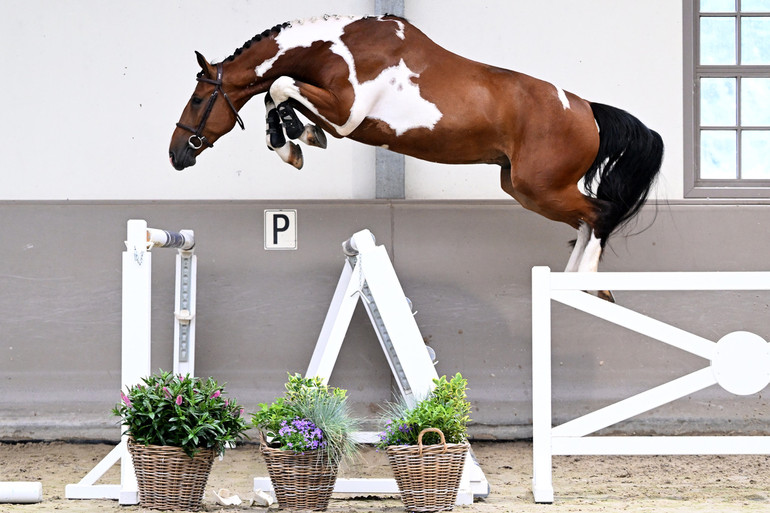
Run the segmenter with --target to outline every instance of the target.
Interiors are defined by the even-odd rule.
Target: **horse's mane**
[[[295,25],[301,25],[307,20],[297,20],[290,22],[286,22],[276,25],[269,29],[263,31],[244,43],[241,47],[237,48],[233,53],[224,60],[227,61],[232,61],[245,50],[249,49],[251,45],[260,41],[265,38],[274,37],[284,29],[286,28],[290,28]],[[387,17],[398,17],[390,14],[385,14],[378,16],[363,16],[363,18],[367,18],[378,17],[382,18]],[[325,20],[333,18],[338,19],[343,16],[338,15],[325,15],[321,18]],[[312,18],[311,21],[314,21],[318,18]]]
[[[262,32],[257,34],[252,38],[247,41],[240,47],[235,50],[234,53],[227,57],[224,61],[232,61],[244,51],[249,48],[251,45],[260,41],[264,38],[277,35],[281,30],[292,26],[292,22],[284,22]]]

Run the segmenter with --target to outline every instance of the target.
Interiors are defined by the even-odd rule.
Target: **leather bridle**
[[[177,126],[192,133],[188,140],[188,146],[194,150],[199,150],[204,144],[208,147],[213,147],[213,143],[209,142],[202,133],[208,118],[213,108],[215,102],[220,92],[233,112],[237,122],[241,129],[245,129],[244,123],[231,100],[222,88],[223,65],[220,62],[217,66],[217,76],[216,80],[200,75],[197,77],[197,81],[213,84],[215,88],[210,97],[206,108],[200,122],[196,128],[191,127],[177,122]]]

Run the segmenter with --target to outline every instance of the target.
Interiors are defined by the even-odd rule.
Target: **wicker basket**
[[[136,444],[129,439],[128,448],[133,461],[138,484],[140,505],[145,508],[168,510],[199,510],[214,458],[214,449],[200,449],[192,459],[179,447]]]
[[[469,449],[469,444],[447,444],[443,432],[435,428],[428,428],[419,432],[418,445],[414,446],[405,445],[389,446],[386,452],[397,482],[402,501],[409,512],[420,512],[452,511],[458,491],[466,454]],[[432,445],[422,445],[422,437],[427,432],[436,432],[440,435],[441,443]]]
[[[274,491],[280,508],[304,510],[322,511],[327,508],[336,481],[338,470],[337,465],[329,462],[325,451],[309,451],[303,454],[296,454],[291,451],[286,451],[269,447],[261,436],[261,452],[265,460]]]

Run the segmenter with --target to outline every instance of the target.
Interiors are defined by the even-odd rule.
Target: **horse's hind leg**
[[[586,223],[581,223],[577,231],[577,237],[571,254],[565,269],[565,272],[575,272],[577,271],[589,240],[592,230]]]
[[[510,194],[525,207],[553,220],[563,222],[578,227],[577,239],[565,270],[565,272],[596,272],[603,249],[603,244],[601,239],[597,237],[592,226],[598,215],[597,206],[575,186],[570,188],[553,190],[549,190],[548,184],[527,184],[519,178],[519,190],[514,185],[514,180],[509,167],[502,167],[501,172],[501,186],[505,192]],[[599,297],[614,302],[611,291],[598,291],[594,293]],[[533,190],[539,193],[534,195]]]
[[[597,238],[593,230],[590,230],[590,236],[588,239],[579,261],[577,271],[580,272],[597,272],[599,263],[603,250],[603,246],[601,240]],[[597,297],[614,303],[615,299],[611,291],[607,290],[596,291]]]

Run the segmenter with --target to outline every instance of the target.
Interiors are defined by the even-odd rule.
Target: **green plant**
[[[252,415],[252,423],[265,434],[270,441],[271,446],[300,453],[311,450],[324,450],[330,460],[337,463],[344,457],[354,454],[357,450],[357,444],[351,436],[358,428],[358,421],[351,416],[345,389],[327,386],[320,377],[304,378],[299,374],[289,375],[284,397],[277,398],[272,404],[260,403],[260,410]]]
[[[414,407],[410,407],[403,402],[388,405],[385,410],[385,425],[376,444],[377,448],[385,448],[390,445],[416,445],[419,433],[426,428],[438,428],[443,432],[447,443],[463,443],[467,436],[467,424],[470,420],[471,404],[466,400],[467,380],[458,373],[448,381],[446,376],[433,380],[435,388],[426,398],[418,402]],[[424,434],[423,444],[435,444],[440,442],[440,436],[433,432]]]
[[[234,399],[225,398],[224,388],[211,378],[204,379],[161,371],[143,379],[143,383],[129,387],[126,394],[121,391],[121,401],[112,410],[113,414],[121,417],[121,424],[127,427],[127,433],[137,443],[147,445],[164,445],[181,447],[191,458],[199,448],[210,448],[220,455],[229,443],[242,439],[248,426],[243,417],[243,410]]]

